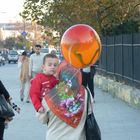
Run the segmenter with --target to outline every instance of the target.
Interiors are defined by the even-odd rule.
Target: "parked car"
[[[0,53],[0,66],[3,65],[5,65],[5,59]]]
[[[13,63],[17,63],[18,62],[18,58],[19,56],[17,51],[15,50],[10,50],[9,54],[8,55],[8,63],[15,62]]]
[[[49,48],[41,48],[41,53],[48,54],[49,52]]]

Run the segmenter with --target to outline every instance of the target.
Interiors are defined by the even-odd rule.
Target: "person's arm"
[[[36,111],[40,110],[38,109],[42,107],[41,100],[42,100],[41,97],[42,99],[41,91],[41,87],[42,87],[40,79],[38,75],[32,80],[31,79],[30,93],[31,100],[33,104]]]
[[[54,76],[55,77],[52,77],[51,82],[52,84],[51,83],[53,89],[59,82],[59,79]]]
[[[49,120],[49,108],[44,98],[43,97],[42,104],[44,108],[44,112],[43,113],[37,112],[36,113],[36,117],[38,118],[39,122],[41,122],[43,124],[48,124]]]
[[[18,64],[18,68],[21,68],[22,62],[22,58],[24,57],[20,56],[19,55]]]
[[[32,75],[32,70],[33,64],[32,55],[29,60],[29,75],[30,79]]]
[[[0,94],[3,94],[6,100],[9,100],[10,99],[10,95],[3,84],[1,80],[0,83]]]
[[[18,61],[18,68],[21,69],[22,63],[23,62]]]

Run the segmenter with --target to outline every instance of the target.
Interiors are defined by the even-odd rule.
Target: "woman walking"
[[[86,89],[82,86],[82,79],[80,71],[74,68],[69,64],[66,62],[64,62],[59,65],[58,69],[58,73],[59,83],[56,87],[49,92],[47,92],[42,102],[45,112],[45,116],[43,119],[47,122],[42,122],[47,124],[47,128],[46,140],[86,140],[85,131],[86,109],[87,111],[87,93]],[[40,115],[42,115],[41,112]],[[91,111],[90,109],[89,112]]]
[[[20,73],[20,100],[23,101],[24,100],[24,96],[26,95],[26,99],[25,99],[28,104],[29,102],[29,88],[30,84],[29,71],[29,57],[28,59],[27,55],[25,51],[21,54],[20,63],[19,61]]]

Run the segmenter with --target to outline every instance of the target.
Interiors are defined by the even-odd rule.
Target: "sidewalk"
[[[21,102],[19,99],[19,87],[18,74],[17,65],[15,64],[6,64],[5,66],[0,68],[0,78],[3,82],[5,86],[9,92],[12,97],[14,102],[21,108],[21,113],[19,114],[18,115],[15,111],[16,116],[14,117],[13,121],[11,121],[8,127],[8,129],[5,129],[4,138],[4,140],[45,140],[46,132],[46,126],[39,123],[35,116],[35,111],[31,103]]]
[[[140,111],[132,108],[122,101],[117,98],[113,98],[110,94],[103,92],[99,89],[95,87],[95,101],[94,108],[95,116],[99,125],[101,129],[102,135],[102,140],[139,140],[140,138]],[[1,67],[0,72],[0,76],[1,80],[5,83],[5,85],[12,96],[14,101],[21,107],[21,114],[19,115],[17,114],[13,121],[10,123],[9,128],[5,130],[5,135],[4,140],[45,140],[46,131],[47,127],[46,126],[39,123],[35,117],[35,113],[33,107],[31,103],[29,104],[24,102],[20,102],[18,93],[19,91],[19,87],[17,71],[17,66],[15,65],[8,65],[8,63],[5,67]]]
[[[127,104],[117,98],[113,98],[110,94],[103,92],[99,89],[96,88],[95,91],[95,103],[94,108],[95,116],[98,122],[101,129],[102,135],[102,140],[139,140],[140,138],[140,111],[135,109],[134,109]]]

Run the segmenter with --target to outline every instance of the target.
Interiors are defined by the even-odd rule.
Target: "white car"
[[[41,48],[41,53],[48,54],[49,52],[49,48]]]
[[[18,58],[19,56],[17,51],[15,50],[10,50],[9,54],[8,55],[8,63],[15,62],[13,63],[17,63],[18,62]]]

